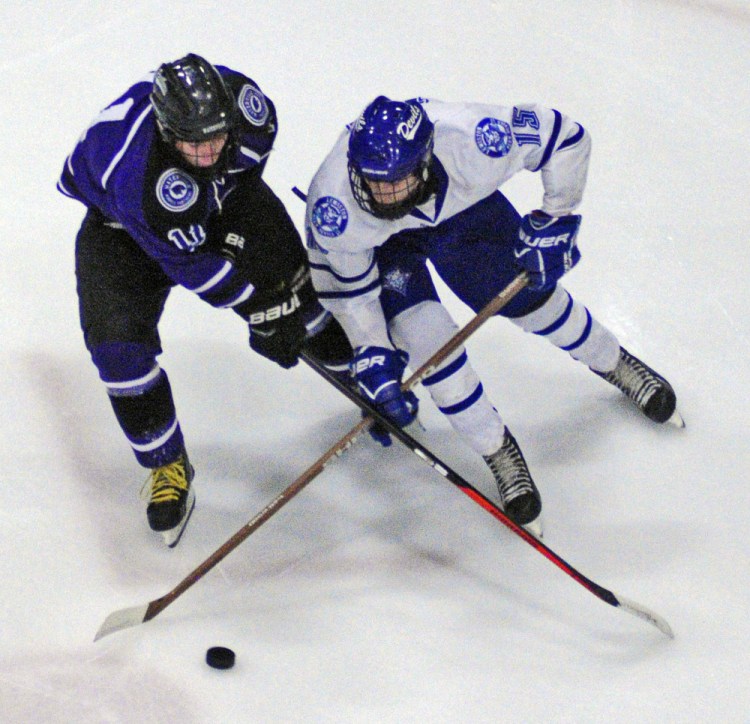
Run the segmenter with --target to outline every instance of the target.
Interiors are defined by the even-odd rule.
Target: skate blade
[[[671,417],[667,420],[667,424],[670,424],[676,427],[681,429],[686,427],[684,420],[678,411],[677,412],[676,408]]]
[[[541,515],[537,517],[537,518],[529,523],[522,526],[525,530],[537,539],[541,540],[543,536],[543,531]]]
[[[174,548],[179,542],[195,507],[195,495],[192,486],[189,491],[186,509],[186,514],[178,525],[171,529],[161,533],[164,543],[170,548]]]

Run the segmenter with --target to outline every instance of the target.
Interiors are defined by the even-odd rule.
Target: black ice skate
[[[167,546],[173,547],[177,545],[190,517],[195,504],[195,496],[191,484],[195,472],[184,452],[175,462],[153,469],[144,487],[150,486],[148,493],[147,519],[152,530],[161,533]]]
[[[651,420],[658,423],[668,422],[678,427],[684,427],[684,422],[676,409],[676,396],[672,387],[665,379],[626,350],[621,347],[619,359],[616,368],[608,373],[594,372],[621,391],[638,406],[641,411]]]
[[[503,443],[498,451],[488,456],[483,456],[494,476],[498,487],[501,503],[506,514],[515,522],[520,525],[525,526],[536,520],[540,515],[542,504],[540,495],[532,479],[524,458],[514,437],[506,427]]]

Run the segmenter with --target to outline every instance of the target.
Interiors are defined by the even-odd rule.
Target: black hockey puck
[[[206,663],[213,668],[220,669],[229,669],[233,667],[235,662],[235,653],[230,649],[225,647],[217,646],[208,649],[206,653]]]

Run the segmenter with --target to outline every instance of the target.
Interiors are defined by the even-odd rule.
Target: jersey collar
[[[434,218],[431,218],[416,206],[409,214],[418,219],[435,224],[439,217],[448,191],[449,179],[444,167],[437,157],[434,155],[431,163],[430,172],[433,177],[430,181],[436,188],[435,193],[429,198],[434,198],[434,205],[435,213]]]

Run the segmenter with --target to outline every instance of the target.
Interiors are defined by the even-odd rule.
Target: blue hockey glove
[[[360,394],[374,404],[380,412],[394,421],[399,427],[404,427],[414,420],[418,411],[418,398],[410,391],[403,393],[400,388],[401,377],[408,361],[408,355],[402,351],[396,351],[381,347],[368,346],[357,348],[350,366],[352,374],[357,383]],[[374,426],[369,430],[372,437],[386,447],[391,444],[390,437],[384,429]]]
[[[368,432],[372,439],[384,447],[390,447],[392,444],[391,434],[383,427],[376,422],[369,428]],[[362,415],[363,419],[367,415],[363,410]]]
[[[519,237],[514,250],[517,268],[527,272],[529,279],[529,285],[532,289],[543,290],[552,290],[560,278],[577,264],[581,256],[576,243],[576,238],[581,221],[581,215],[570,215],[559,217],[553,217],[540,210],[535,210],[523,217],[519,231]]]

